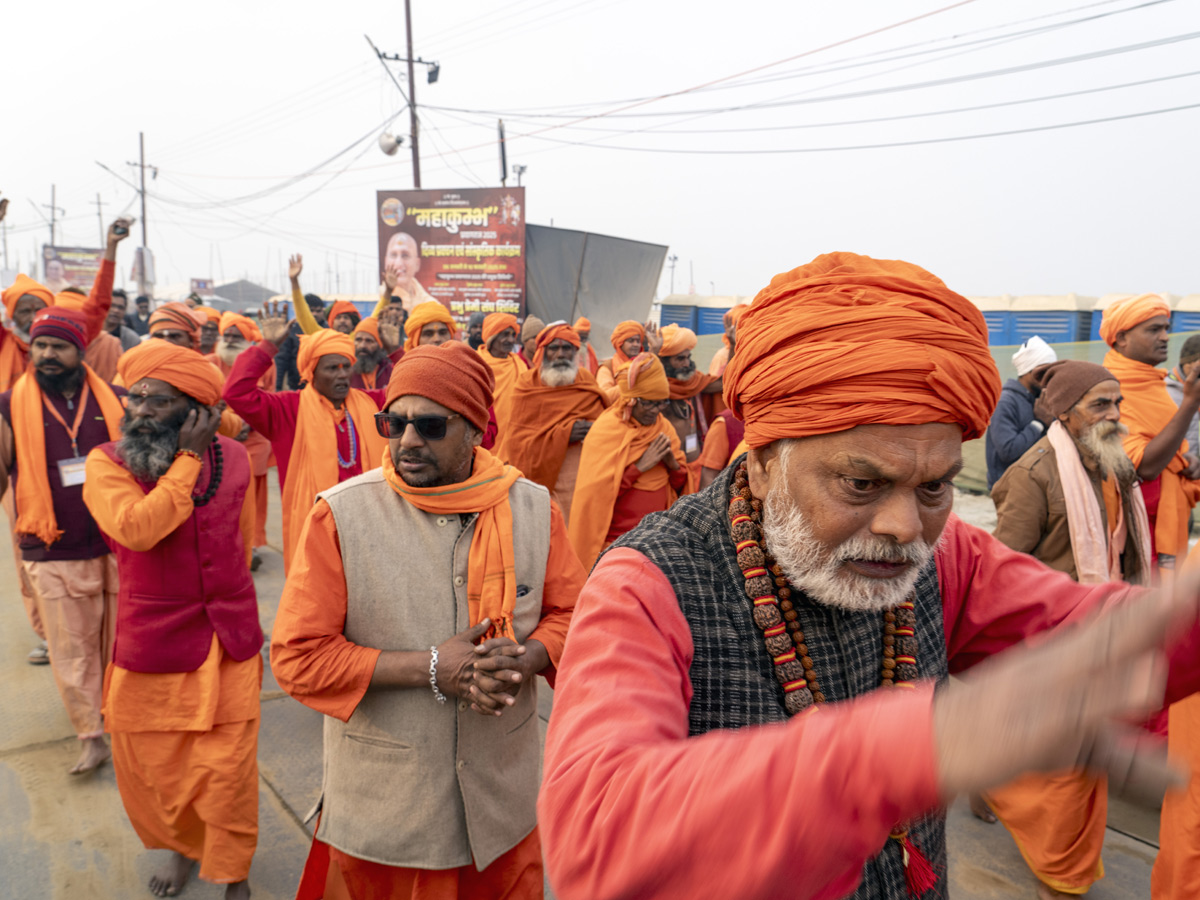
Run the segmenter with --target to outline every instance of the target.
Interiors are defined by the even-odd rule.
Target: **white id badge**
[[[685,440],[684,448],[686,454],[690,454],[699,450],[699,442],[697,433],[688,434]]]
[[[85,484],[85,467],[86,457],[74,457],[76,458],[62,459],[57,461],[62,487],[71,487]]]

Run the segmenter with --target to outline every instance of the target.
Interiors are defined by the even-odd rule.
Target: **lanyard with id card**
[[[43,394],[43,402],[46,410],[63,426],[71,440],[73,457],[56,461],[62,487],[78,486],[85,483],[85,456],[80,455],[77,444],[77,437],[90,394],[89,384],[85,381],[81,390],[73,424],[68,426],[62,417]]]

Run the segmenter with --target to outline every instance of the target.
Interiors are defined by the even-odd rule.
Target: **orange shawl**
[[[15,445],[15,455],[19,474],[15,488],[16,507],[18,514],[15,530],[18,534],[31,534],[47,545],[53,544],[64,532],[59,528],[54,512],[46,458],[43,393],[35,378],[31,376],[18,379],[12,390],[11,414]],[[112,389],[84,363],[86,385],[100,407],[111,441],[121,438],[120,423],[125,412]]]
[[[1111,349],[1105,356],[1103,365],[1119,380],[1124,400],[1121,410],[1121,421],[1130,430],[1124,439],[1125,451],[1135,466],[1139,466],[1148,443],[1159,434],[1178,410],[1165,388],[1166,371],[1126,357]],[[1187,551],[1187,523],[1189,512],[1200,497],[1200,483],[1184,479],[1181,474],[1187,464],[1183,456],[1189,447],[1185,440],[1160,475],[1161,494],[1155,521],[1155,548],[1157,553],[1179,557]]]
[[[500,430],[497,455],[519,470],[529,479],[553,491],[570,441],[570,433],[575,422],[580,419],[595,421],[606,409],[608,401],[591,374],[584,369],[580,369],[573,384],[565,387],[549,387],[542,384],[540,367],[524,371],[517,380],[511,399],[511,412],[507,427]]]
[[[472,473],[465,482],[434,487],[411,487],[396,473],[390,451],[385,449],[382,455],[383,474],[394,491],[418,509],[426,513],[445,515],[478,513],[468,555],[468,599],[469,625],[473,626],[486,618],[492,623],[484,638],[499,636],[516,640],[512,623],[516,594],[515,557],[513,542],[513,521],[508,492],[522,473],[511,466],[507,466],[485,449],[476,447]]]
[[[670,396],[671,400],[678,400],[689,399],[698,395],[722,376],[703,374],[696,370],[690,378],[684,381],[669,378]]]
[[[523,361],[514,353],[501,357],[492,356],[485,343],[476,351],[492,370],[496,381],[493,390],[493,407],[496,418],[499,440],[503,440],[511,418],[514,390],[521,375],[529,371]]]
[[[29,355],[29,346],[11,331],[6,329],[0,329],[0,393],[10,390],[27,368]]]

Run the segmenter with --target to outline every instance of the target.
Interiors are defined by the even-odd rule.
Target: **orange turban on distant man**
[[[644,345],[646,338],[644,326],[638,322],[630,320],[619,323],[614,330],[611,336],[611,342],[615,352],[615,362],[626,363],[630,361],[630,357],[626,356],[622,349],[622,345],[631,338],[638,337]]]
[[[198,349],[200,344],[200,330],[208,321],[207,316],[181,302],[170,302],[154,310],[149,316],[149,333],[152,337],[159,330],[183,330],[191,336],[193,348]]]
[[[301,336],[297,359],[297,368],[302,379],[307,382],[311,382],[316,367],[321,357],[329,355],[343,356],[352,363],[356,357],[352,336],[329,329],[322,329],[314,334]]]
[[[256,323],[248,317],[232,312],[225,312],[220,317],[218,328],[223,335],[229,328],[237,328],[244,340],[255,343],[262,341],[263,337]]]
[[[123,383],[131,387],[143,378],[162,380],[208,407],[221,400],[222,380],[219,370],[203,357],[178,345],[160,340],[143,342],[124,353],[118,361],[118,373]]]
[[[22,296],[31,295],[43,300],[48,307],[54,304],[54,295],[48,288],[21,273],[12,284],[2,292],[2,300],[9,318],[13,316],[17,302]]]
[[[409,315],[404,326],[407,339],[405,346],[406,351],[416,348],[422,331],[425,326],[437,322],[447,323],[452,339],[457,335],[458,327],[452,315],[446,306],[437,300],[420,303],[416,306]]]
[[[673,357],[688,351],[692,350],[696,347],[698,340],[696,333],[688,328],[672,323],[659,330],[664,342],[658,356],[663,357]]]
[[[361,320],[354,328],[353,334],[364,333],[373,338],[382,347],[383,343],[379,331],[379,323],[377,317],[370,316]]]
[[[220,327],[220,322],[223,314],[218,310],[212,307],[202,305],[194,308],[194,311],[202,313],[206,316],[208,322],[216,324]]]
[[[733,413],[746,424],[746,444],[759,448],[774,441],[844,431],[863,424],[958,424],[966,440],[981,436],[1000,396],[1000,379],[989,349],[983,316],[974,305],[930,273],[910,263],[839,252],[819,256],[810,263],[776,277],[757,296],[738,324],[737,350],[724,373],[724,399]]]
[[[577,332],[586,332],[591,333],[592,325],[589,319],[585,317],[579,317],[574,324],[573,327]]]
[[[1159,294],[1147,293],[1118,301],[1104,310],[1099,330],[1101,337],[1110,347],[1114,345],[1118,334],[1131,329],[1156,316],[1170,316],[1170,308],[1165,299]]]
[[[532,369],[540,369],[543,361],[545,348],[554,341],[559,339],[567,341],[577,349],[581,346],[582,342],[576,330],[564,321],[558,321],[545,326],[538,334],[534,356],[532,362]]]
[[[361,314],[357,307],[350,301],[339,300],[332,303],[327,314],[327,320],[331,326],[338,316],[346,314],[355,316],[361,318]]]
[[[485,347],[497,336],[509,327],[513,329],[515,338],[519,333],[520,326],[516,317],[506,313],[491,313],[484,319],[482,331],[483,344]]]

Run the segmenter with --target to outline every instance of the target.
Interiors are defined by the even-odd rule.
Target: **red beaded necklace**
[[[739,567],[744,575],[746,593],[753,603],[753,619],[763,634],[766,648],[774,663],[774,673],[782,687],[784,705],[790,717],[807,710],[814,712],[826,699],[821,690],[792,598],[792,589],[785,574],[766,549],[761,530],[762,502],[754,497],[749,487],[745,461],[736,469],[730,488],[729,519]],[[881,686],[913,689],[918,674],[916,656],[918,646],[914,603],[909,600],[883,613]],[[905,827],[897,827],[889,836],[901,844],[907,885],[911,896],[917,897],[936,885],[936,876],[928,862],[911,840]]]

